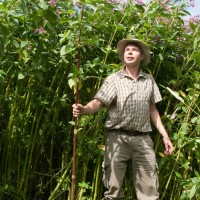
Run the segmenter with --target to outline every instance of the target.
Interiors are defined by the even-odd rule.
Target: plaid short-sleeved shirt
[[[109,76],[108,76],[97,93],[94,98],[101,100],[109,110],[109,113],[105,123],[105,127],[109,129],[117,129],[122,128],[126,130],[136,130],[144,132],[148,132],[152,130],[150,120],[150,106],[152,103],[156,103],[162,100],[162,98],[157,85],[155,81],[151,75],[140,71],[137,81],[134,80],[130,77],[126,75],[124,70],[121,70]]]

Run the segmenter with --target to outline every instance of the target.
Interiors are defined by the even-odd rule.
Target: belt
[[[143,132],[136,130],[126,130],[121,128],[119,129],[107,129],[110,131],[115,131],[124,133],[130,136],[144,136],[149,134],[149,132]]]

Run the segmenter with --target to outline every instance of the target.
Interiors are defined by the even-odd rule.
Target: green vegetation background
[[[71,184],[71,174],[73,135],[73,128],[72,105],[75,101],[74,89],[79,81],[79,101],[84,104],[92,99],[105,77],[121,68],[121,64],[116,51],[117,42],[121,39],[131,35],[145,41],[149,46],[152,53],[151,63],[144,70],[153,75],[159,85],[164,101],[158,105],[164,123],[174,144],[175,150],[172,156],[167,157],[163,156],[163,147],[162,138],[155,132],[151,135],[154,140],[159,169],[160,188],[161,200],[200,199],[200,57],[200,24],[198,16],[184,21],[188,14],[183,3],[178,6],[170,1],[152,0],[147,6],[136,0],[123,4],[118,1],[90,0],[75,1],[47,0],[6,0],[0,3],[0,200],[62,200],[69,199]],[[102,182],[101,161],[102,163],[105,131],[103,124],[106,115],[106,111],[102,109],[98,114],[91,116],[84,116],[80,118],[77,139],[76,178],[76,200],[102,200],[104,190]],[[126,179],[124,186],[127,199],[136,200],[131,180]],[[81,69],[77,69],[78,48],[81,52]],[[127,175],[132,172],[128,171]]]

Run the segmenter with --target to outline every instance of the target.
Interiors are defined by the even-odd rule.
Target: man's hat
[[[117,47],[118,53],[120,58],[123,63],[124,63],[124,51],[127,45],[133,43],[137,45],[141,48],[142,52],[143,56],[144,54],[144,59],[143,59],[141,64],[142,66],[147,65],[150,61],[150,51],[147,45],[145,44],[141,41],[137,39],[133,38],[134,39],[122,39],[122,40],[118,42]]]

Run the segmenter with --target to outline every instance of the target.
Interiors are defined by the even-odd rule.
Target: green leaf
[[[21,48],[22,48],[28,45],[29,42],[27,41],[21,41]]]
[[[200,177],[195,177],[191,178],[193,184],[197,184],[200,183]]]
[[[190,22],[189,23],[189,24],[192,30],[195,31],[196,27],[194,23]]]
[[[182,123],[181,126],[181,128],[184,134],[187,134],[187,127],[186,123]]]
[[[184,103],[184,100],[180,97],[178,92],[172,90],[168,87],[166,87],[167,89],[172,95],[183,103]]]
[[[199,38],[195,38],[193,46],[194,49],[196,49],[198,42]]]
[[[24,79],[25,76],[21,73],[20,74],[19,72],[18,77],[19,80]]]
[[[200,180],[200,173],[198,171],[194,170],[195,175],[199,178],[199,182]]]
[[[60,55],[63,56],[74,51],[75,49],[72,43],[69,43],[69,44],[62,46],[60,51]]]
[[[44,0],[39,0],[39,5],[42,9],[46,9],[48,6]]]
[[[88,189],[92,189],[92,188],[89,184],[91,183],[89,182],[85,183],[87,182],[81,182],[83,183],[78,183],[78,186],[82,188]]]
[[[72,121],[67,122],[73,126],[76,124],[74,123],[76,122]]]
[[[200,125],[197,125],[195,129],[196,129],[197,133],[200,133]]]
[[[199,143],[200,143],[200,138],[196,138],[196,142]]]
[[[191,200],[194,196],[196,192],[196,185],[193,185],[193,186],[190,191],[189,197]]]
[[[13,40],[12,43],[16,48],[19,48],[20,46],[17,40]]]
[[[200,152],[199,151],[195,151],[195,156],[196,156],[199,161],[200,159]]]
[[[175,171],[176,176],[181,179],[182,179],[182,175],[178,172]]]
[[[63,56],[66,54],[66,45],[65,45],[63,46],[62,46],[60,51],[60,55]]]
[[[191,119],[191,123],[195,124],[197,122],[198,118],[199,117],[195,117]]]
[[[73,79],[69,79],[68,82],[69,86],[71,89],[76,85],[76,81]]]
[[[177,140],[178,138],[178,134],[176,132],[173,137],[174,137],[174,140]]]
[[[3,70],[0,70],[0,75],[6,75],[6,71],[5,73]]]
[[[161,61],[163,61],[163,57],[161,53],[159,53],[159,57]]]

